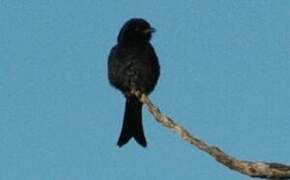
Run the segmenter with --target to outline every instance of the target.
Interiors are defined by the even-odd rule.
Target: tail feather
[[[138,142],[141,146],[146,147],[147,145],[143,129],[142,120],[142,103],[135,97],[127,97],[126,102],[125,111],[122,129],[121,132],[117,145],[120,147],[127,143],[132,137]]]

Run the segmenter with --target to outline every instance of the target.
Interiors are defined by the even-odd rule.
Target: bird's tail
[[[125,111],[122,129],[121,132],[117,145],[120,147],[127,143],[132,137],[142,146],[146,148],[147,144],[144,133],[142,123],[142,104],[135,96],[131,96],[126,98],[126,102]]]

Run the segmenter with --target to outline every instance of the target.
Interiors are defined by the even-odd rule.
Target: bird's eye
[[[136,27],[135,30],[136,31],[140,31],[140,28]]]

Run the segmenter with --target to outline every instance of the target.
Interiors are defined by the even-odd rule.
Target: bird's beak
[[[156,29],[151,27],[152,28],[149,28],[143,31],[146,35],[148,33],[152,33],[156,32]]]

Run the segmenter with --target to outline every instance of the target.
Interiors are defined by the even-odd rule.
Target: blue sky
[[[236,180],[249,179],[218,164],[210,157],[182,141],[178,136],[154,121],[151,115],[144,109],[143,121],[149,148],[143,149],[133,141],[120,149],[116,145],[122,122],[124,107],[124,99],[120,93],[109,85],[107,78],[107,58],[110,48],[115,44],[118,31],[125,21],[133,17],[144,17],[158,30],[152,40],[161,64],[161,76],[157,87],[150,97],[160,109],[194,134],[212,144],[216,145],[237,158],[248,160],[273,161],[290,164],[290,134],[290,1],[254,1],[250,0],[238,1],[124,1],[108,1],[100,0],[66,1],[60,0],[38,1],[0,0],[0,171],[0,179],[11,180],[71,180],[168,179],[196,179],[209,180],[213,179]]]

